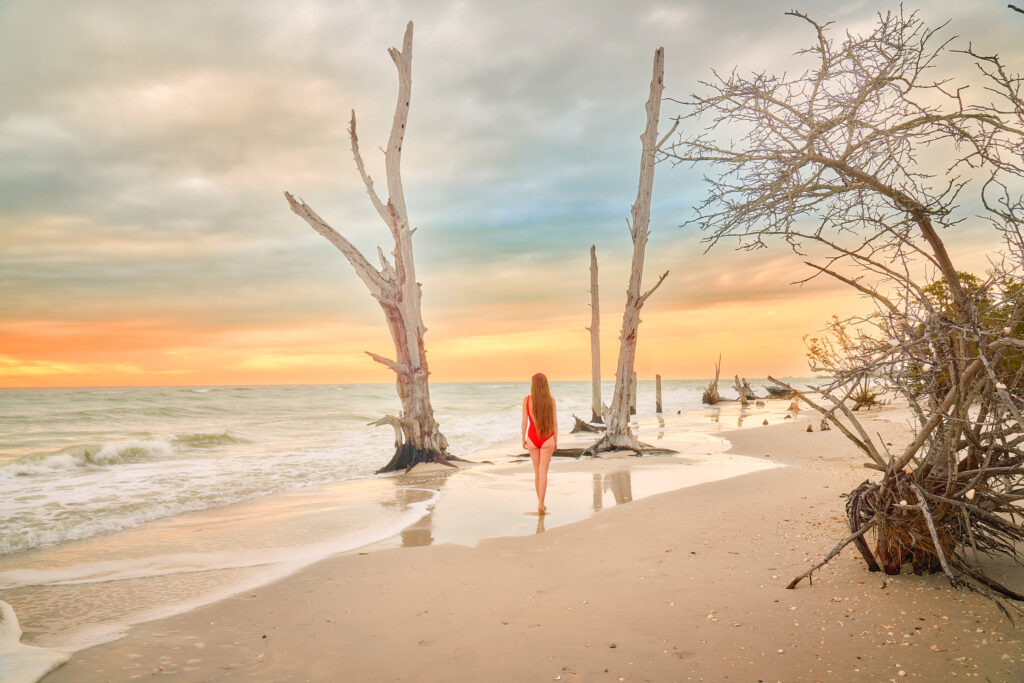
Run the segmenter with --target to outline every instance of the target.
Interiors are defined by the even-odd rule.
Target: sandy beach
[[[886,576],[869,573],[851,548],[793,591],[784,586],[845,536],[842,495],[869,475],[861,460],[837,431],[806,433],[807,421],[727,432],[731,452],[783,466],[654,495],[606,509],[584,520],[551,528],[535,517],[538,533],[485,540],[471,546],[449,543],[372,548],[332,557],[273,584],[177,616],[136,626],[122,639],[79,652],[44,681],[123,681],[158,674],[185,681],[458,680],[697,681],[945,680],[957,677],[1004,682],[1024,678],[1022,635],[990,602],[969,592],[952,590],[943,576]],[[586,461],[556,461],[551,479],[577,472],[598,472],[650,465],[650,458],[610,458]],[[870,428],[891,442],[907,431],[904,412],[884,407],[870,416]],[[990,572],[1021,586],[1024,570],[995,564]],[[549,498],[552,522],[558,520],[557,498]],[[529,470],[524,462],[507,468]]]

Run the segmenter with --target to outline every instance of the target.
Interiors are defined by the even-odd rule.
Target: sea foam
[[[70,652],[63,650],[35,647],[20,642],[22,632],[14,611],[7,603],[0,601],[0,672],[5,683],[33,683],[58,667],[70,658]]]
[[[173,455],[173,447],[168,441],[161,439],[154,440],[132,440],[94,445],[88,444],[68,446],[54,452],[33,454],[8,461],[0,461],[0,478],[52,473],[57,470],[69,470],[79,468],[100,467],[167,457]]]
[[[422,499],[409,502],[377,522],[363,528],[350,528],[326,538],[292,546],[254,547],[244,550],[148,554],[109,560],[99,559],[57,566],[61,556],[56,554],[53,562],[0,572],[0,586],[14,596],[26,588],[31,591],[38,609],[59,610],[53,613],[24,614],[22,618],[44,623],[56,620],[63,626],[58,636],[36,642],[59,645],[65,650],[76,651],[121,637],[130,626],[186,612],[282,578],[320,560],[390,538],[427,516],[442,495],[433,489],[404,488],[421,493]],[[236,509],[224,508],[216,512],[208,511],[190,527],[170,531],[179,535],[214,530],[237,517],[258,518],[253,527],[265,528],[304,509],[308,497],[314,497],[318,506],[338,497],[330,488],[318,497],[311,493],[293,496],[292,504],[279,509],[271,502],[254,501]],[[86,616],[88,622],[67,623],[68,617],[59,609],[61,592],[70,589],[69,596],[80,595],[79,588],[89,585],[104,596]],[[145,531],[139,528],[137,535],[149,539],[168,530]],[[170,584],[161,578],[177,577],[178,588],[165,588]],[[52,667],[67,658],[65,652],[58,652]],[[200,586],[193,590],[181,590],[181,586]],[[40,677],[47,671],[33,668]],[[34,653],[18,650],[20,656]],[[23,680],[36,680],[27,675]]]

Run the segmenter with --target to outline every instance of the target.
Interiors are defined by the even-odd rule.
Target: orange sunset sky
[[[400,43],[406,20],[415,20],[413,95],[403,169],[422,294],[428,356],[434,381],[523,380],[541,370],[555,380],[589,379],[589,246],[598,246],[604,379],[613,377],[631,245],[625,220],[635,195],[651,54],[664,45],[666,98],[685,99],[712,70],[787,70],[802,66],[793,53],[813,39],[804,23],[782,14],[791,6],[757,2],[519,3],[393,2],[60,3],[61,9],[23,0],[0,3],[0,329],[0,387],[380,382],[393,377],[362,352],[392,354],[392,346],[379,309],[339,252],[290,212],[281,191],[297,193],[370,257],[390,238],[363,193],[346,140],[347,113],[355,108],[370,174],[383,181],[382,158],[397,82],[386,48]],[[637,365],[640,378],[707,378],[720,352],[726,376],[808,375],[802,336],[817,333],[831,314],[861,311],[867,305],[840,283],[789,284],[809,275],[800,258],[781,244],[756,252],[735,252],[723,243],[705,254],[699,230],[684,225],[705,193],[700,171],[658,164],[644,282],[668,269],[669,277],[643,310]],[[1024,27],[998,2],[935,2],[919,9],[926,21],[994,53],[1017,71],[1024,69]],[[999,240],[980,220],[966,222],[945,236],[958,267],[980,273]],[[877,11],[898,7],[876,2],[810,2],[799,8],[840,31],[869,29]],[[666,100],[660,130],[683,108]]]

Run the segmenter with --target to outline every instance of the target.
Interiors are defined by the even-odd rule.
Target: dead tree
[[[749,383],[744,376],[742,379],[742,389],[746,396],[748,400],[755,400],[758,398]]]
[[[627,223],[633,243],[632,262],[620,338],[620,345],[613,398],[607,414],[605,436],[587,451],[593,453],[621,449],[641,453],[641,445],[630,430],[630,388],[633,381],[638,328],[640,321],[639,313],[644,304],[669,274],[667,270],[648,291],[640,294],[649,223],[656,155],[660,143],[657,134],[663,88],[664,49],[660,47],[655,51],[649,97],[646,103],[646,126],[641,138],[642,145],[641,164],[637,196],[632,208],[632,224]]]
[[[634,371],[631,377],[629,393],[629,411],[630,415],[635,415],[637,411],[638,378],[636,372]]]
[[[400,170],[400,160],[410,105],[413,23],[408,22],[401,51],[390,47],[389,53],[397,68],[399,84],[396,107],[390,135],[385,152],[385,166],[388,197],[386,202],[379,196],[365,167],[358,143],[355,111],[351,114],[349,134],[355,164],[373,206],[390,231],[393,241],[392,262],[378,247],[379,268],[373,266],[353,244],[325,221],[304,201],[285,191],[285,196],[292,210],[341,251],[383,310],[395,347],[394,360],[367,351],[370,357],[395,372],[397,389],[402,409],[401,416],[387,416],[371,424],[391,424],[397,433],[395,455],[379,472],[407,469],[420,462],[435,462],[447,464],[447,441],[438,428],[430,402],[428,384],[429,373],[423,339],[425,331],[421,313],[421,285],[416,280],[411,237],[415,229],[410,228]]]
[[[754,397],[748,395],[738,375],[734,375],[734,385],[739,397],[740,405],[746,406],[749,400]]]
[[[729,238],[743,249],[758,249],[777,239],[798,250],[813,242],[824,260],[807,263],[814,273],[841,281],[874,302],[874,313],[841,322],[860,331],[845,342],[832,337],[846,357],[834,381],[819,388],[822,400],[795,392],[856,446],[879,475],[851,491],[846,508],[851,532],[823,561],[789,583],[791,588],[850,543],[855,543],[870,569],[898,573],[907,561],[916,572],[942,570],[952,584],[989,596],[1008,614],[1024,596],[986,575],[978,557],[1001,554],[1022,562],[1016,545],[1024,540],[1019,503],[1024,497],[1024,197],[1018,192],[1024,173],[1024,106],[1021,77],[1008,71],[999,58],[968,50],[953,50],[915,15],[884,13],[870,33],[833,39],[828,26],[792,12],[812,28],[813,44],[801,52],[816,62],[809,71],[794,75],[728,73],[703,84],[706,91],[687,101],[691,116],[711,122],[702,133],[683,137],[668,153],[675,161],[714,166],[708,198],[698,207],[696,219],[711,246]],[[1006,246],[977,286],[957,269],[939,234],[975,213],[962,207],[964,194],[974,192]],[[862,426],[848,404],[863,378],[880,378],[913,409],[918,424],[914,435],[892,453]],[[940,57],[972,61],[987,87],[970,88],[936,76]],[[877,538],[873,552],[864,538],[869,529]],[[929,272],[938,283],[926,285]]]
[[[603,423],[602,410],[601,387],[600,350],[600,340],[599,329],[600,325],[598,283],[598,265],[596,255],[596,246],[592,245],[590,251],[591,262],[590,267],[591,284],[590,289],[592,314],[590,327],[586,329],[590,332],[591,340],[592,366],[592,423]]]
[[[702,403],[708,405],[713,405],[721,401],[721,398],[718,391],[718,384],[720,376],[721,362],[721,354],[715,364],[715,372],[714,379],[710,380],[702,395]]]

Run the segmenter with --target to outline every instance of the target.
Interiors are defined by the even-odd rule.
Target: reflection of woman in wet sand
[[[538,514],[546,514],[545,499],[548,470],[551,458],[557,446],[557,424],[555,402],[551,395],[547,378],[543,373],[537,373],[532,378],[530,395],[525,397],[523,403],[522,431],[523,447],[529,450],[535,473],[535,483],[538,500]]]

